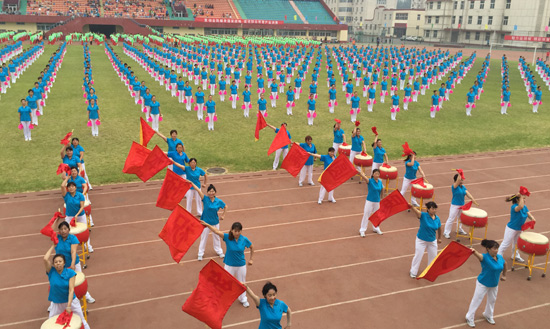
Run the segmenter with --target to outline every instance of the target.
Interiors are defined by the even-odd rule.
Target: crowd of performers
[[[256,63],[257,111],[267,118],[267,102],[263,94],[268,89],[272,107],[276,107],[279,93],[286,94],[287,115],[293,115],[293,109],[302,92],[302,85],[308,72],[312,71],[307,103],[308,124],[313,124],[316,114],[317,84],[323,56],[326,56],[327,84],[329,88],[329,108],[331,112],[338,106],[335,96],[339,87],[346,93],[346,100],[354,126],[349,139],[341,127],[342,121],[338,119],[332,128],[334,135],[333,143],[326,153],[318,151],[310,135],[299,145],[311,155],[300,172],[298,184],[314,185],[312,171],[315,159],[321,159],[325,169],[338,157],[338,148],[351,140],[350,161],[358,154],[372,150],[374,157],[370,175],[358,168],[357,172],[366,182],[367,193],[363,216],[359,226],[359,235],[365,238],[370,215],[377,210],[384,195],[380,167],[388,164],[389,159],[377,132],[369,149],[366,144],[357,116],[360,111],[358,91],[354,89],[362,84],[368,112],[375,110],[377,86],[381,85],[379,103],[385,103],[385,95],[391,95],[391,119],[395,120],[400,104],[399,89],[405,93],[404,111],[431,87],[448,75],[447,80],[433,93],[430,111],[432,119],[450,97],[456,85],[461,83],[475,61],[475,53],[463,62],[461,51],[454,55],[440,50],[428,51],[424,49],[352,47],[320,48],[258,48],[206,46],[196,47],[188,45],[176,48],[165,45],[160,49],[144,45],[142,50],[124,43],[124,52],[139,64],[161,85],[182,103],[187,111],[197,110],[197,119],[207,121],[209,130],[213,130],[216,119],[216,106],[213,98],[217,90],[220,102],[224,102],[228,90],[233,109],[242,95],[244,116],[248,118],[251,107],[253,58]],[[233,222],[229,231],[220,230],[220,220],[224,219],[228,205],[217,196],[217,188],[208,182],[208,177],[195,158],[188,156],[176,130],[171,130],[168,137],[160,132],[159,123],[162,119],[160,105],[144,82],[138,80],[130,65],[122,61],[111,47],[106,46],[106,52],[133,99],[141,108],[156,134],[167,143],[167,155],[174,162],[170,168],[193,186],[186,194],[186,210],[198,215],[204,228],[200,240],[197,258],[201,262],[205,254],[208,237],[212,232],[214,252],[223,260],[226,270],[242,283],[246,283],[246,267],[253,265],[254,245],[243,233],[243,223]],[[91,186],[86,175],[83,158],[84,152],[77,138],[73,138],[71,146],[63,146],[61,153],[62,161],[70,167],[70,173],[64,173],[61,191],[66,207],[66,217],[57,224],[59,242],[48,250],[44,259],[50,282],[50,317],[65,310],[74,312],[82,317],[78,300],[74,298],[74,277],[79,269],[75,239],[68,224],[73,217],[78,222],[87,220],[83,213]],[[487,294],[487,305],[483,315],[488,322],[494,323],[493,314],[500,279],[506,280],[506,264],[503,255],[509,247],[514,245],[526,220],[536,220],[526,207],[527,189],[522,190],[506,199],[512,203],[502,245],[493,240],[482,240],[485,254],[472,249],[482,268],[466,318],[467,324],[474,328],[475,311]],[[410,278],[416,278],[424,252],[428,252],[428,264],[434,259],[443,237],[449,239],[467,197],[477,205],[475,198],[465,187],[463,172],[459,170],[451,179],[452,201],[444,227],[437,213],[438,205],[432,201],[425,204],[425,211],[412,196],[409,207],[420,222],[415,241],[415,254],[409,272]],[[260,310],[260,328],[281,328],[280,322],[283,314],[287,314],[286,328],[291,325],[291,309],[278,298],[276,286],[268,282],[262,289],[263,300],[249,288],[237,299],[245,307],[249,307],[248,296]],[[415,151],[409,149],[404,153],[405,171],[400,192],[405,196],[413,181],[420,177],[427,179]],[[89,49],[84,45],[85,69],[84,85],[90,120],[100,120],[93,86]],[[466,112],[470,116],[476,100],[482,95],[490,59],[487,55],[467,97]],[[273,169],[277,170],[280,160],[289,152],[286,146],[276,151]],[[507,82],[508,68],[503,57],[503,88]],[[318,199],[320,205],[323,201],[327,191],[321,186]],[[503,102],[509,101],[508,86],[503,89]],[[522,71],[532,87],[530,71],[526,68]],[[328,201],[335,203],[334,190],[328,193]],[[97,137],[97,125],[92,124],[92,134]],[[383,235],[381,227],[373,227],[375,233]],[[333,76],[336,70],[341,76],[339,83]],[[276,133],[281,128],[268,124]],[[250,250],[249,259],[245,258],[245,249]],[[239,92],[242,78],[245,90]],[[523,261],[517,253],[511,257]],[[93,253],[89,239],[86,246]],[[208,113],[205,118],[202,113],[205,108]],[[88,294],[88,302],[95,301]],[[459,226],[459,233],[465,234]],[[194,93],[191,84],[196,86]]]

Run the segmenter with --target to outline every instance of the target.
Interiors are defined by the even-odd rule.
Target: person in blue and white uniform
[[[281,323],[282,316],[285,312],[287,315],[287,319],[285,329],[291,329],[291,309],[282,301],[277,298],[277,287],[270,282],[267,282],[263,287],[262,291],[263,299],[261,299],[255,295],[251,288],[246,285],[247,293],[254,302],[260,313],[261,318],[260,322],[259,329],[282,329]]]
[[[462,211],[461,207],[465,205],[465,197],[467,196],[474,204],[478,205],[474,198],[466,188],[463,184],[463,180],[460,174],[455,174],[454,178],[454,182],[451,187],[452,195],[451,205],[449,211],[449,216],[446,222],[444,232],[444,236],[446,239],[450,239],[450,234],[455,223],[459,217],[461,215]],[[463,229],[461,224],[458,231],[462,236],[468,234]]]
[[[357,171],[360,176],[366,180],[367,184],[368,192],[364,208],[364,213],[362,218],[361,225],[359,232],[361,237],[365,237],[365,233],[368,227],[369,217],[376,211],[380,208],[381,194],[382,194],[383,186],[382,180],[380,178],[380,173],[379,169],[375,169],[372,173],[370,178],[365,175],[359,168]],[[373,232],[381,235],[383,234],[379,227],[373,227]]]
[[[410,208],[413,210],[420,221],[419,229],[416,236],[415,249],[415,255],[412,261],[410,272],[410,278],[416,278],[421,261],[427,248],[428,260],[427,264],[430,264],[437,255],[437,246],[441,241],[441,223],[440,218],[436,215],[438,206],[435,202],[431,201],[426,203],[427,212],[422,212],[416,207],[409,203]],[[437,240],[436,237],[436,231],[437,233]]]

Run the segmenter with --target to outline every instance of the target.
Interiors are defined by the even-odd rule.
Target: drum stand
[[[367,176],[369,175],[366,175],[364,170],[363,169],[363,168],[367,168],[371,166],[363,167],[365,166],[360,166],[361,170],[361,172]],[[364,178],[360,175],[356,175],[359,176],[359,184],[361,184],[363,179]]]
[[[517,242],[516,243],[516,244],[513,255],[514,255],[514,259],[513,259],[511,271],[515,270],[514,266],[519,265],[517,266],[524,267],[525,267],[529,269],[529,275],[527,278],[528,281],[530,281],[532,276],[532,269],[540,269],[544,271],[542,275],[540,275],[544,278],[546,276],[546,272],[549,258],[550,254],[550,249],[546,254],[546,261],[544,267],[538,267],[534,265],[535,255],[536,254],[529,254],[529,256],[527,260],[527,264],[516,262],[515,257],[516,253],[518,249]]]
[[[88,315],[87,304],[86,296],[83,296],[81,300],[81,307],[84,317],[85,320],[88,321],[87,316]]]
[[[470,247],[472,247],[472,244],[473,240],[482,240],[486,239],[487,235],[488,225],[488,220],[485,226],[485,232],[483,238],[478,238],[473,236],[476,227],[475,226],[471,226],[467,235],[462,235],[459,233],[460,231],[459,229],[461,224],[460,215],[457,221],[456,237],[456,241],[459,242],[461,237],[465,238],[469,238],[470,243]]]
[[[424,197],[418,198],[415,197],[417,200],[420,199],[419,205],[420,206],[415,208],[419,209],[421,212],[423,208]],[[431,200],[435,202],[435,189],[431,198],[427,198],[425,199]],[[410,196],[409,203],[413,204],[412,203],[412,192]]]
[[[393,191],[398,190],[398,182],[399,178],[398,176],[393,180],[395,180],[396,186],[395,188],[390,188],[389,185],[390,179],[388,178],[385,179],[385,186],[383,190],[386,196],[388,195],[390,190]]]
[[[82,252],[78,255],[80,260],[82,263],[82,267],[83,269],[87,268],[86,261],[86,260],[90,258],[90,257],[87,246],[87,241],[83,241],[85,242],[81,242],[81,246]]]

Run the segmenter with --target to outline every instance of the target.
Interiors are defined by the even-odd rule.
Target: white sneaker
[[[484,314],[486,313],[483,313],[483,315],[487,322],[493,325],[497,324],[496,323],[492,317],[489,317]]]
[[[364,238],[366,236],[364,232],[360,232],[360,236]]]
[[[379,235],[383,235],[383,232],[378,228],[380,227],[375,227],[374,229],[373,227],[373,232],[379,234]]]
[[[307,183],[312,186],[316,185],[312,182]]]
[[[90,297],[86,297],[86,299],[87,303],[91,304],[95,303],[95,299],[93,297],[89,296]]]
[[[224,258],[226,256],[222,253],[217,255],[221,258]]]
[[[468,233],[462,229],[460,229],[459,232],[459,234],[464,235],[468,235]]]
[[[88,251],[89,253],[93,253],[94,251],[93,247],[90,245],[88,245]]]
[[[318,204],[321,205],[322,203],[322,201],[320,200],[318,200]]]
[[[299,183],[299,187],[302,187],[304,185],[301,183]]]
[[[328,201],[331,201],[329,202],[336,203],[336,200],[334,199],[332,199]]]
[[[446,239],[450,239],[450,234],[444,234],[444,236]]]
[[[414,279],[417,277],[417,276],[411,273],[409,273],[409,276]]]
[[[474,320],[472,320],[466,319],[466,321],[469,327],[474,328],[475,328],[475,324]]]
[[[244,306],[242,307],[248,308],[249,306],[249,304],[250,303],[246,302],[242,304]]]
[[[525,260],[519,256],[516,256],[515,259],[516,262],[523,262],[521,263],[525,262]],[[514,257],[511,258],[514,259]]]
[[[203,256],[198,256],[198,261],[202,261],[203,260]]]

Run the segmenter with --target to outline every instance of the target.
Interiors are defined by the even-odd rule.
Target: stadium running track
[[[408,273],[413,255],[418,222],[412,213],[402,212],[381,224],[382,237],[369,231],[365,239],[358,235],[366,194],[365,184],[359,184],[356,178],[339,187],[335,193],[336,203],[317,204],[319,185],[298,187],[297,180],[281,170],[209,177],[217,188],[219,197],[228,204],[228,212],[220,227],[226,231],[234,220],[244,224],[244,233],[253,243],[257,251],[254,264],[248,267],[247,281],[258,295],[264,282],[271,280],[279,287],[279,297],[293,309],[293,328],[466,328],[464,318],[475,287],[475,280],[481,265],[472,257],[460,268],[431,282],[409,278]],[[204,261],[196,261],[198,240],[178,265],[172,260],[167,246],[157,236],[170,212],[154,207],[161,181],[96,186],[91,193],[95,226],[92,233],[93,252],[86,270],[90,292],[98,302],[89,306],[89,322],[92,328],[169,328],[204,329],[205,325],[181,311],[181,307],[196,285],[200,269],[212,258],[221,263],[213,251],[210,237]],[[505,196],[515,193],[522,184],[533,193],[526,203],[538,220],[535,231],[549,236],[550,230],[550,171],[550,148],[545,148],[436,158],[421,158],[420,162],[430,182],[435,186],[440,218],[445,223],[451,198],[452,167],[465,169],[466,186],[489,215],[488,238],[501,240],[509,217],[510,204],[504,202]],[[47,281],[41,259],[49,246],[49,239],[37,233],[62,204],[59,190],[0,196],[0,303],[0,328],[38,328],[47,317]],[[495,314],[498,328],[538,328],[545,321],[550,310],[549,278],[541,278],[541,270],[534,270],[532,281],[526,281],[527,271],[522,269],[508,273],[508,280],[500,284]],[[224,328],[258,328],[259,312],[252,306],[247,310],[235,301],[224,319]],[[476,316],[477,328],[490,328],[481,315],[483,303]],[[393,162],[402,174],[403,161]],[[545,257],[537,257],[536,264],[544,263]],[[315,168],[314,180],[318,177],[321,168]],[[451,241],[444,238],[440,249]],[[505,256],[508,262],[512,251],[508,250]],[[426,267],[426,255],[420,268]]]

